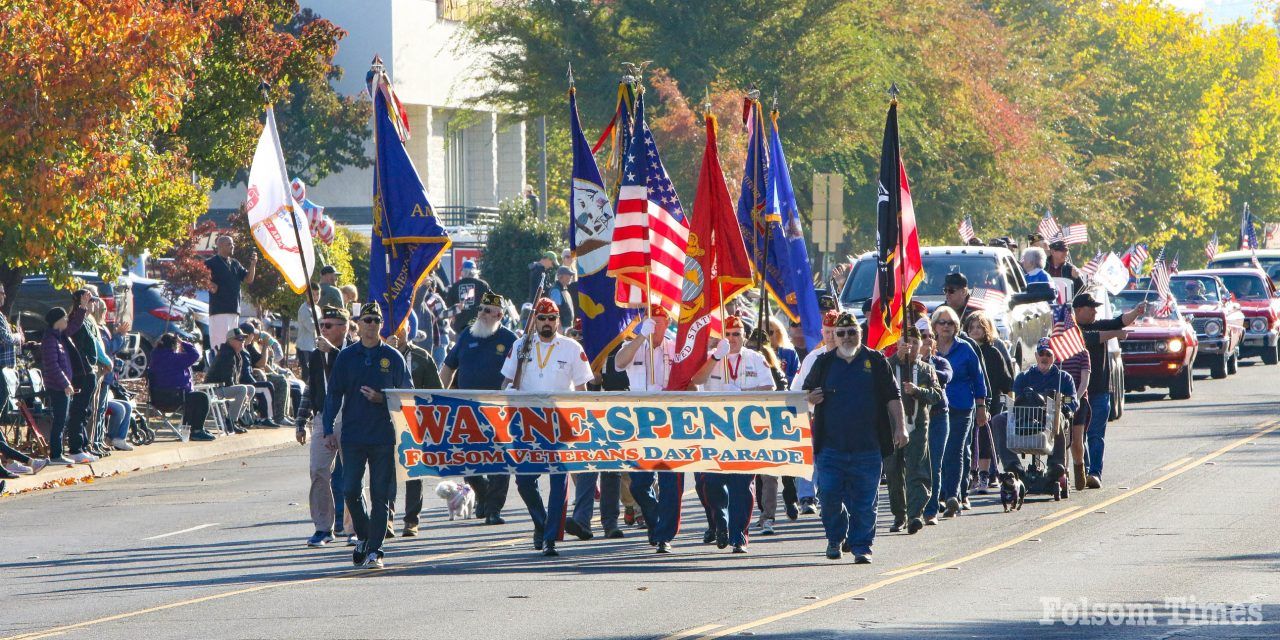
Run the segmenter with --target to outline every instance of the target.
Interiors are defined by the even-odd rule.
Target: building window
[[[440,20],[453,21],[463,21],[472,17],[477,14],[483,5],[482,0],[436,0],[437,8],[437,14]]]

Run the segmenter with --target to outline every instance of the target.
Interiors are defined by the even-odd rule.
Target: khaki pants
[[[321,416],[317,415],[311,420],[309,449],[310,457],[310,479],[309,502],[310,512],[316,531],[333,531],[336,513],[335,498],[331,482],[335,462],[338,458],[339,452],[337,448],[331,450],[325,447],[323,440],[323,429]],[[343,529],[352,533],[353,529],[349,513],[344,508]],[[341,421],[340,416],[335,422],[334,443],[340,441]]]

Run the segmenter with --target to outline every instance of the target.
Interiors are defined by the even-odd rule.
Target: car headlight
[[[1184,344],[1182,340],[1177,338],[1173,338],[1168,341],[1167,346],[1167,350],[1171,353],[1179,353],[1184,349]]]
[[[1250,323],[1250,331],[1256,333],[1262,333],[1267,331],[1267,325],[1265,319],[1261,318],[1254,318]]]
[[[1219,321],[1213,320],[1215,321],[1210,321],[1205,324],[1205,334],[1212,337],[1220,335],[1222,332],[1222,323]]]
[[[1163,342],[1157,342],[1155,345],[1155,350],[1158,352],[1163,352],[1168,349],[1168,345]]]

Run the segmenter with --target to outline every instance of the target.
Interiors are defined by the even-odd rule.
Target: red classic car
[[[1167,388],[1172,399],[1188,399],[1193,389],[1193,365],[1199,350],[1199,343],[1194,329],[1182,316],[1176,307],[1160,313],[1157,293],[1150,291],[1126,290],[1111,299],[1115,316],[1128,312],[1144,300],[1148,302],[1148,310],[1128,327],[1128,335],[1120,344],[1124,366],[1125,391],[1142,391],[1150,387]]]
[[[1272,281],[1265,272],[1253,267],[1241,268],[1214,268],[1209,270],[1180,272],[1188,275],[1211,274],[1221,279],[1240,305],[1245,317],[1245,331],[1240,357],[1260,357],[1263,363],[1273,365],[1280,361],[1280,297]]]
[[[1245,331],[1245,317],[1240,305],[1219,277],[1211,273],[1179,273],[1171,278],[1172,293],[1177,300],[1178,311],[1190,322],[1196,333],[1200,348],[1194,366],[1208,368],[1212,378],[1220,379],[1237,372],[1239,354]]]

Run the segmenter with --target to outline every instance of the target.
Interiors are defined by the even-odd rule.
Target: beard
[[[548,338],[552,337],[556,333],[556,328],[552,325],[547,325],[542,327],[538,331],[538,335],[543,338]]]
[[[852,346],[839,345],[837,348],[838,355],[843,358],[852,358],[856,352],[858,348],[856,345]]]
[[[495,334],[500,322],[498,319],[488,320],[484,320],[477,318],[471,327],[471,333],[473,337],[482,339],[490,337]]]

